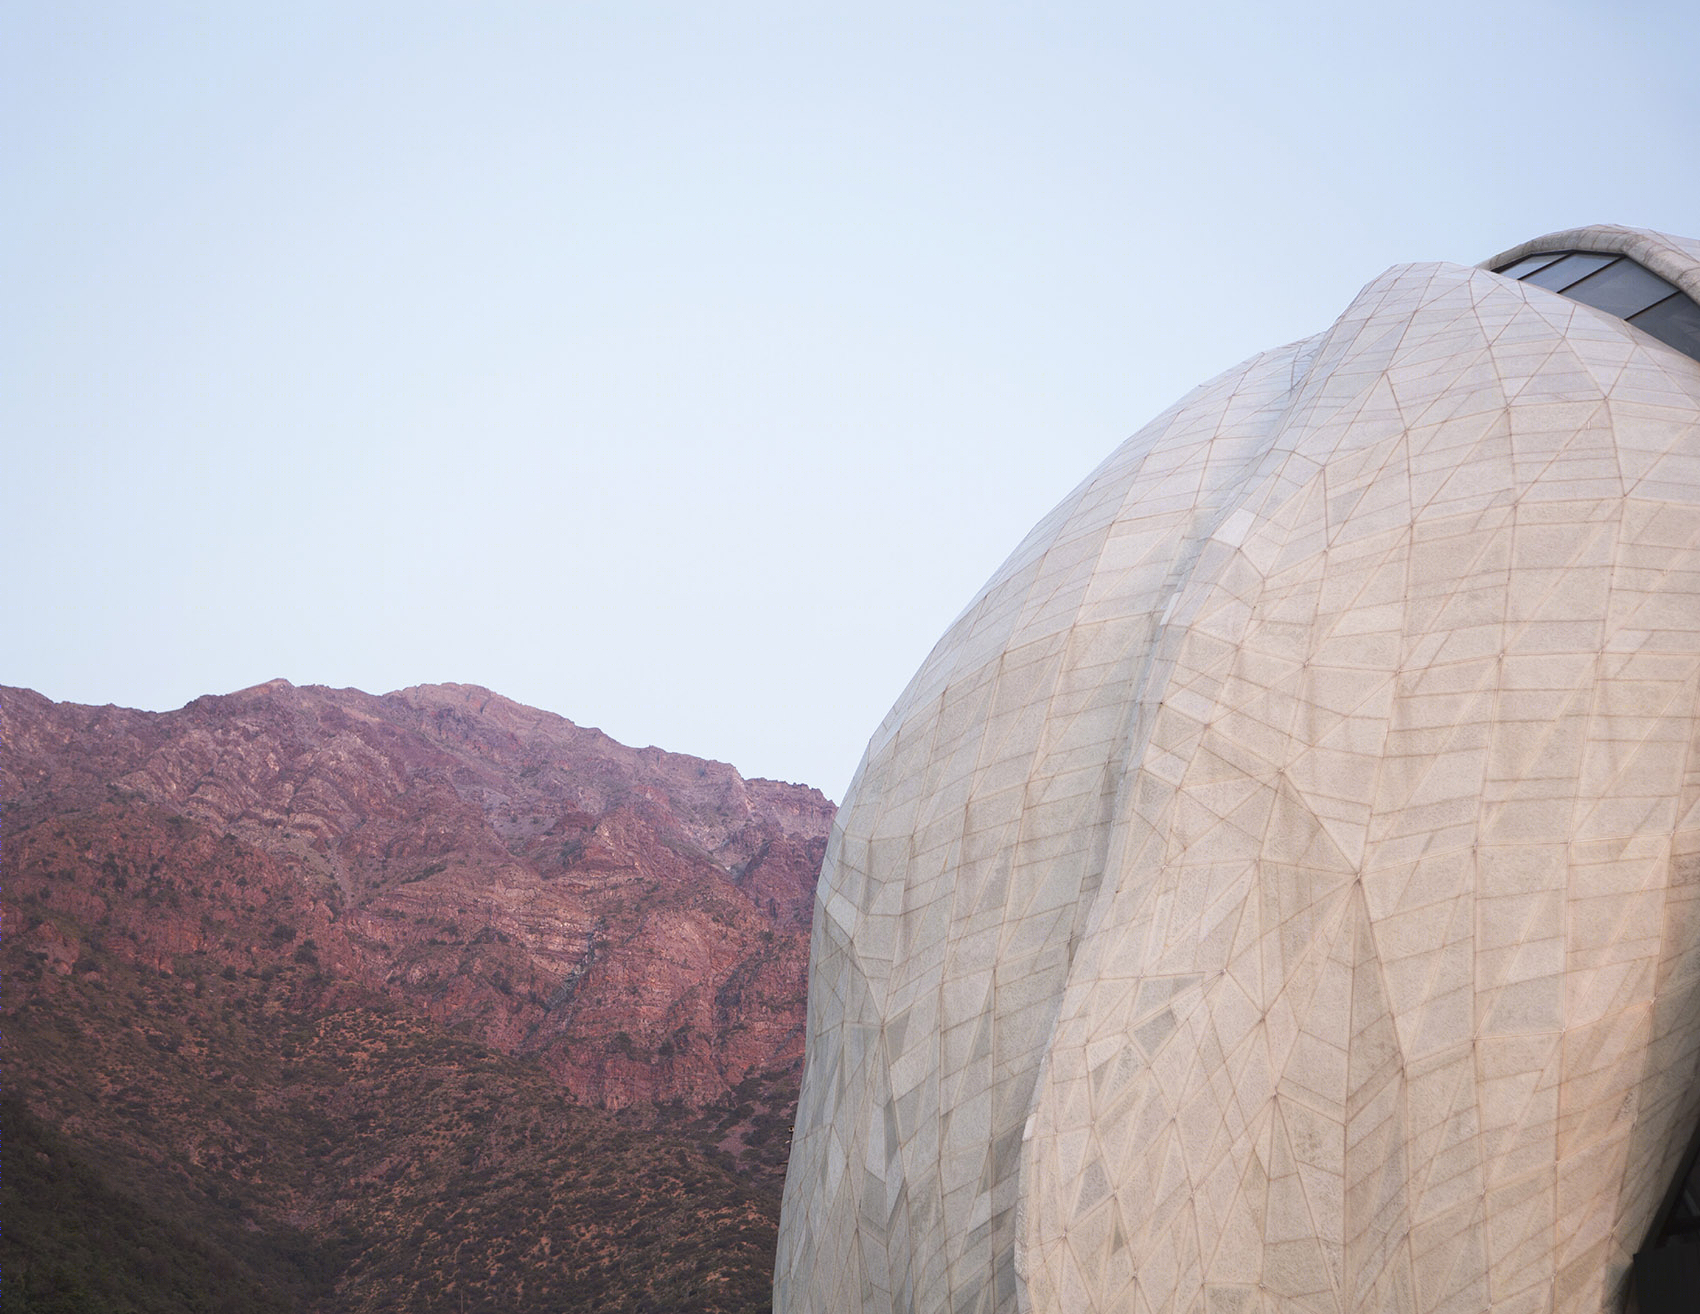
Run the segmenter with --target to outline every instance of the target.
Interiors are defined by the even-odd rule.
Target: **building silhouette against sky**
[[[786,1314],[905,1311],[981,1314],[1596,1311],[1620,1306],[1636,1250],[1686,1208],[1669,1192],[1700,1114],[1700,743],[1700,242],[1605,225],[1538,238],[1478,266],[1399,265],[1370,283],[1325,333],[1259,355],[1193,391],[1124,443],[1033,531],[945,635],[873,738],[837,824],[816,902],[807,1057],[781,1229],[775,1307]],[[1675,1241],[1650,1258],[1643,1310],[1680,1253]]]

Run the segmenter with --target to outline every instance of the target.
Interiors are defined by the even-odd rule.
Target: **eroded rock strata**
[[[157,1256],[187,1219],[201,1239],[160,1271],[186,1284],[163,1308],[207,1276],[335,1309],[457,1309],[489,1298],[508,1308],[742,1308],[765,1292],[798,1061],[808,912],[833,806],[812,788],[742,778],[727,764],[619,745],[602,734],[468,686],[422,687],[384,696],[273,683],[160,714],[53,703],[27,690],[2,691],[7,1085],[33,1157],[78,1203],[51,1215],[142,1219],[135,1248]],[[52,1254],[12,1252],[7,1277],[32,1271],[48,1289]],[[60,1276],[96,1260],[62,1236]],[[125,1270],[109,1286],[151,1293],[147,1278]]]

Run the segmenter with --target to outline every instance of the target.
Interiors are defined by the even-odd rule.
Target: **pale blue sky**
[[[0,265],[4,278],[5,604],[0,677],[62,699],[163,709],[274,677],[381,691],[430,680],[475,682],[614,734],[842,793],[868,737],[932,644],[1028,528],[1119,441],[1192,386],[1256,351],[1324,328],[1369,278],[1406,260],[1478,261],[1530,235],[1600,220],[1700,235],[1700,8],[1689,3],[1141,4],[157,3],[16,0],[0,29]]]

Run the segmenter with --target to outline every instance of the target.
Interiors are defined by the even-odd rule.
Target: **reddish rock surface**
[[[274,682],[163,713],[54,703],[26,689],[1,691],[7,912],[29,903],[60,914],[9,923],[12,948],[43,967],[31,990],[51,993],[81,956],[63,926],[88,926],[106,950],[160,974],[181,970],[186,958],[248,973],[280,958],[313,968],[311,990],[366,990],[511,1056],[535,1059],[580,1101],[613,1109],[676,1100],[698,1109],[725,1099],[750,1078],[793,1074],[801,1061],[808,921],[834,805],[813,788],[743,777],[726,764],[618,744],[601,733],[468,685],[424,686],[382,696]]]

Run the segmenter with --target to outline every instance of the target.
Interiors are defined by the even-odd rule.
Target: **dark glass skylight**
[[[1619,317],[1675,349],[1700,361],[1700,307],[1679,289],[1627,257],[1602,253],[1569,251],[1537,254],[1525,257],[1495,272],[1547,289]]]
[[[1561,258],[1563,253],[1542,253],[1525,257],[1511,265],[1496,271],[1505,276],[1520,280]]]
[[[1694,302],[1679,294],[1656,304],[1630,318],[1629,322],[1646,332],[1680,351],[1700,360],[1700,316]]]
[[[1553,291],[1562,291],[1588,275],[1621,258],[1606,254],[1578,252],[1565,255],[1559,260],[1519,279]]]

